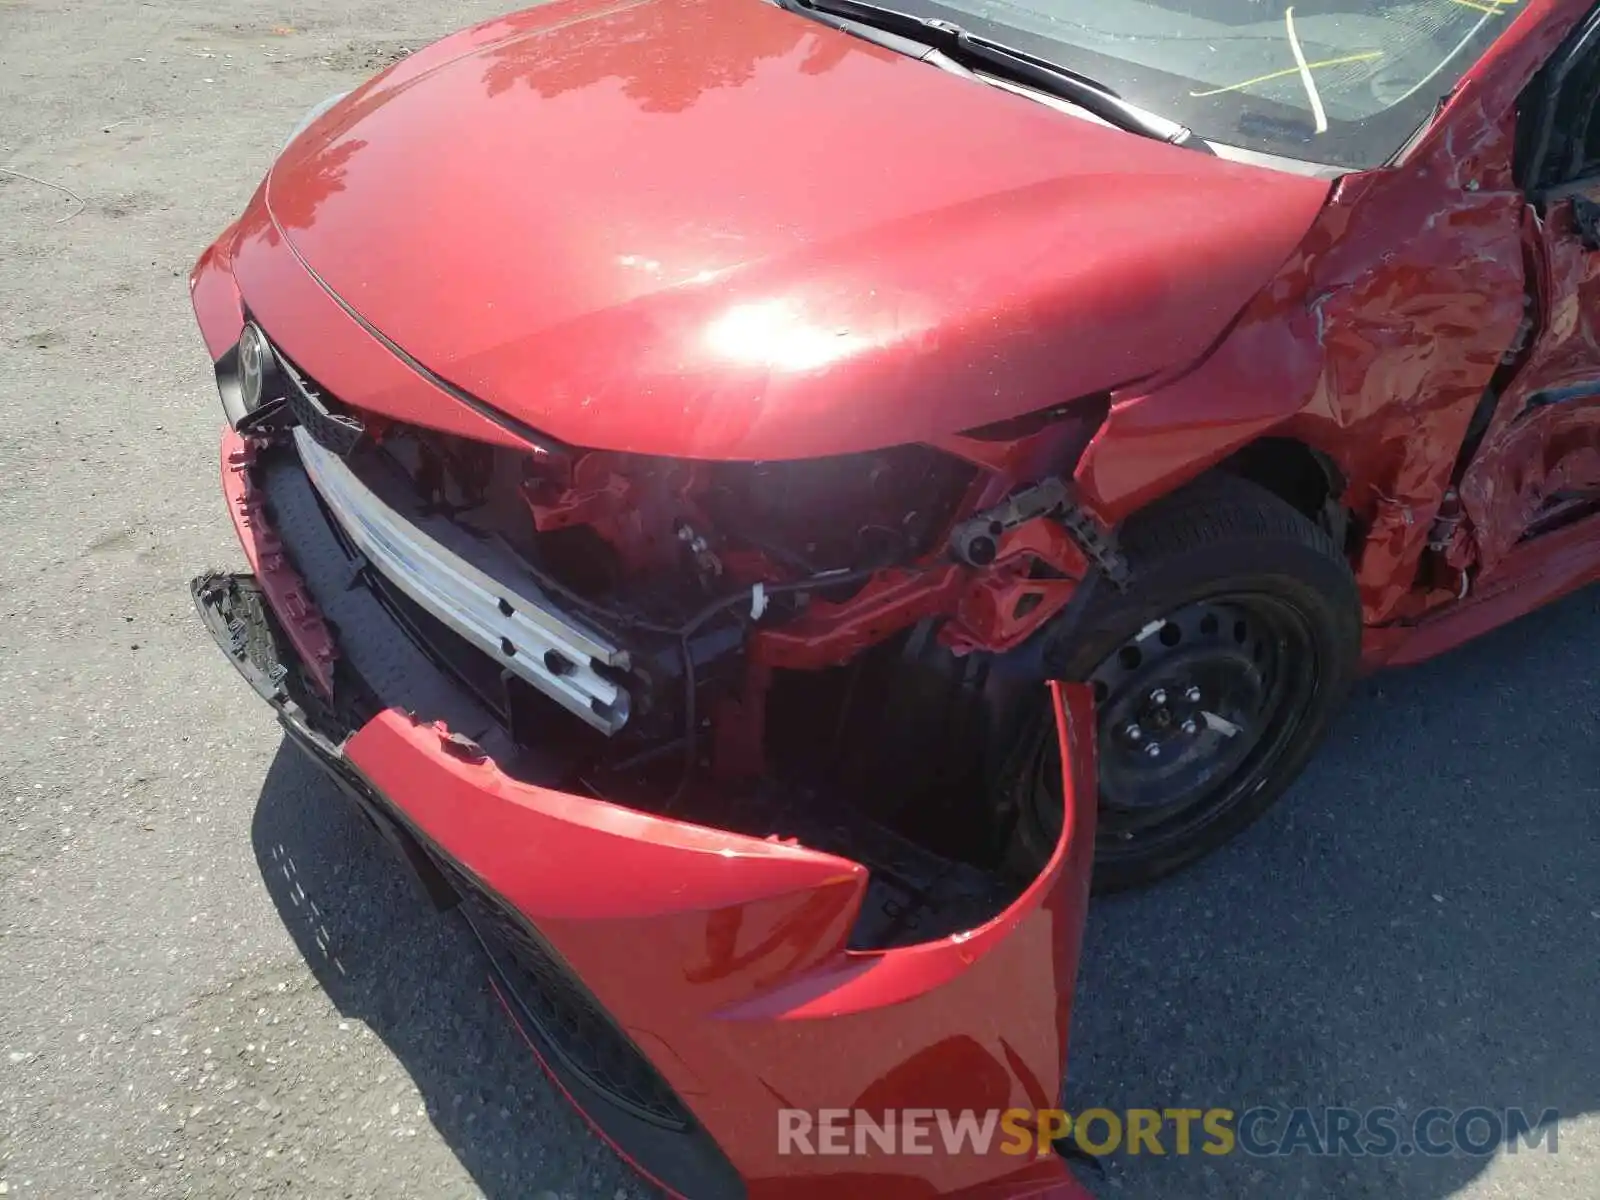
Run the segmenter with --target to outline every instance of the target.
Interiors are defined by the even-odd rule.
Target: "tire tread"
[[[1220,585],[1258,586],[1294,592],[1315,616],[1321,655],[1319,696],[1300,748],[1290,753],[1251,800],[1207,827],[1192,843],[1153,849],[1147,860],[1122,859],[1114,866],[1097,862],[1094,883],[1098,893],[1150,884],[1198,859],[1244,829],[1288,787],[1322,739],[1355,675],[1362,629],[1359,592],[1349,563],[1328,531],[1263,486],[1235,476],[1215,472],[1177,490],[1130,517],[1119,530],[1119,543],[1131,569],[1127,590],[1115,592],[1102,577],[1091,580],[1085,605],[1050,635],[1045,649],[1046,661],[1058,678],[1086,678],[1096,663],[1149,620]]]

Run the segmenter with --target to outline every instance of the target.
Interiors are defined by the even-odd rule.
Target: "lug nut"
[[[1183,721],[1182,728],[1184,732],[1191,735],[1197,733],[1199,727],[1197,723],[1193,718]]]
[[[1150,693],[1149,698],[1149,702],[1155,705],[1161,705],[1167,703],[1167,694],[1163,689],[1157,688]]]
[[[1146,748],[1145,752],[1148,757],[1153,758],[1158,758],[1161,754],[1161,749],[1159,745],[1155,743],[1151,743]]]
[[[1130,724],[1125,727],[1124,732],[1125,736],[1130,740],[1136,742],[1141,741],[1143,737],[1143,730],[1138,724]]]
[[[1200,701],[1202,697],[1201,690],[1195,686],[1190,686],[1187,690],[1185,694],[1187,700],[1192,703],[1196,703]]]

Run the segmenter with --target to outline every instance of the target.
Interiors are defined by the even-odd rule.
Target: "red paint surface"
[[[751,1198],[953,1196],[1029,1171],[1008,1196],[1048,1195],[1024,1189],[1049,1169],[1004,1155],[800,1157],[778,1155],[777,1108],[1054,1107],[1059,1095],[1092,854],[1094,720],[1086,688],[1056,686],[1056,712],[1066,772],[1063,834],[1047,867],[1011,907],[978,929],[925,944],[870,953],[846,950],[845,940],[864,891],[866,872],[856,864],[803,848],[685,824],[514,781],[489,762],[468,764],[441,751],[440,732],[390,710],[374,719],[346,744],[349,761],[434,842],[527,915],[672,1083],[749,1184]],[[1049,1159],[1063,1189],[1066,1168]]]
[[[1036,1160],[1004,1176],[954,1194],[951,1200],[1094,1200],[1055,1157]],[[592,1132],[672,1200],[694,1200],[677,1192],[647,1173],[609,1133],[585,1114],[521,1026],[517,1015],[491,976],[490,987],[550,1081],[582,1115]],[[825,1196],[850,1196],[853,1184],[831,1179],[820,1188],[816,1180],[797,1180],[792,1184],[773,1183],[763,1193],[770,1200],[820,1200]],[[896,1186],[890,1181],[868,1175],[862,1182],[862,1196],[883,1197],[883,1189]],[[911,1184],[911,1194],[918,1196],[938,1196],[937,1192]]]
[[[975,506],[1067,461],[1095,513],[1116,523],[1261,436],[1294,438],[1326,455],[1343,474],[1370,664],[1419,661],[1600,576],[1600,517],[1527,541],[1527,527],[1562,491],[1600,485],[1600,408],[1593,399],[1529,411],[1532,395],[1600,375],[1600,271],[1559,210],[1538,223],[1511,175],[1517,95],[1589,3],[1531,0],[1399,164],[1324,184],[1174,150],[1093,126],[903,59],[754,0],[571,0],[481,26],[402,62],[299,137],[240,220],[196,266],[193,301],[214,358],[234,342],[247,306],[307,373],[354,407],[488,442],[521,443],[396,357],[345,305],[440,375],[542,431],[582,446],[682,457],[802,457],[926,440],[996,472]],[[428,834],[531,916],[688,1099],[760,1197],[1037,1194],[996,1161],[884,1161],[847,1180],[827,1160],[775,1160],[774,1094],[798,1106],[1051,1104],[1059,1082],[1090,850],[1088,804],[1074,806],[1053,864],[1014,909],[966,939],[864,956],[843,949],[865,876],[857,864],[530,787],[440,753],[437,734],[389,712],[357,734],[350,755]],[[1018,578],[924,565],[920,578],[880,577],[852,600],[756,635],[751,658],[772,666],[844,661],[896,622],[944,612],[967,646],[1011,644]],[[1076,432],[979,441],[960,432],[1107,389],[1114,403],[1080,457]],[[1539,327],[1452,499],[1463,435],[1519,329],[1530,294]],[[1092,796],[1089,716],[1077,697],[1061,713],[1074,797]],[[1019,529],[1015,565],[1069,550]],[[622,521],[609,475],[586,501]],[[718,735],[735,739],[758,705],[754,692]],[[247,503],[229,491],[242,539],[253,545]],[[1069,1188],[1059,1163],[1047,1160],[1043,1186]],[[1070,594],[1070,577],[1041,602],[1049,612]],[[1449,542],[1427,548],[1442,511]]]
[[[1515,574],[1510,561],[1522,533],[1555,496],[1600,485],[1600,396],[1530,409],[1529,403],[1541,390],[1593,384],[1600,373],[1600,255],[1582,246],[1569,204],[1557,204],[1532,241],[1535,265],[1543,280],[1534,341],[1528,359],[1498,403],[1479,456],[1462,480],[1460,497],[1474,533],[1471,557],[1486,578]]]
[[[1579,0],[1531,0],[1399,166],[1344,177],[1324,206],[1325,185],[1146,143],[950,77],[771,7],[734,0],[653,0],[605,5],[574,0],[485,24],[413,56],[338,107],[295,142],[240,221],[196,267],[194,301],[214,355],[236,336],[243,300],[314,379],[355,407],[482,440],[521,444],[392,355],[326,289],[446,378],[559,439],[673,455],[798,457],[926,439],[1019,479],[1048,468],[1049,438],[979,444],[955,433],[1111,385],[1116,403],[1075,470],[1086,501],[1117,521],[1261,436],[1292,437],[1330,456],[1349,483],[1342,498],[1361,532],[1353,553],[1376,665],[1404,640],[1384,624],[1447,618],[1455,592],[1418,575],[1468,421],[1521,321],[1527,260],[1572,292],[1544,298],[1549,338],[1504,403],[1461,493],[1478,573],[1494,573],[1544,495],[1599,470],[1593,402],[1514,424],[1520,396],[1596,367],[1595,294],[1593,257],[1525,237],[1529,211],[1510,174],[1516,95],[1586,6]],[[1032,629],[1003,620],[1008,593],[992,575],[966,593],[967,645],[998,645]],[[774,154],[771,128],[792,131]],[[972,152],[945,154],[952,137]]]
[[[1421,662],[1600,580],[1600,520],[1591,519],[1525,544],[1507,556],[1494,580],[1465,602],[1453,605],[1436,617],[1409,630],[1383,630],[1380,634],[1396,633],[1396,637],[1374,639],[1373,659],[1393,665]]]
[[[200,259],[191,280],[191,291],[208,346],[233,344],[244,319],[244,308],[269,331],[303,372],[346,402],[363,409],[486,442],[520,446],[525,443],[463,405],[409,367],[351,317],[326,290],[320,287],[284,242],[266,215],[262,191],[257,192],[240,221]]]
[[[1367,621],[1375,626],[1397,615],[1412,589],[1431,525],[1440,508],[1471,415],[1519,327],[1525,295],[1523,229],[1526,200],[1511,176],[1516,97],[1552,49],[1589,6],[1579,0],[1545,0],[1526,5],[1512,29],[1464,79],[1429,130],[1399,166],[1345,177],[1294,255],[1244,310],[1225,340],[1203,364],[1156,389],[1125,389],[1077,468],[1077,481],[1107,516],[1120,519],[1262,436],[1290,436],[1331,456],[1349,481],[1343,500],[1366,531],[1355,562]],[[1507,457],[1489,446],[1480,469],[1495,475],[1506,469]],[[1502,525],[1487,536],[1517,538]]]
[[[578,446],[708,458],[789,458],[875,447],[939,435],[1126,382],[1200,353],[1298,242],[1327,195],[1327,184],[1142,141],[939,71],[773,6],[744,0],[651,0],[540,8],[422,52],[405,73],[376,81],[297,141],[274,168],[267,196],[277,226],[314,271],[355,310],[434,371],[542,431]]]
[[[1083,551],[1057,520],[1037,517],[1007,532],[999,541],[995,561],[970,579],[955,608],[953,621],[940,630],[940,642],[959,651],[983,650],[1002,653],[1018,646],[1066,606],[1078,586],[1089,575],[1089,564]],[[1039,566],[1049,568],[1052,578],[1035,578]]]

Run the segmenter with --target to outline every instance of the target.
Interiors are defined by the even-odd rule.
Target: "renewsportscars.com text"
[[[1473,1106],[1461,1109],[1429,1106],[1409,1116],[1390,1106],[1367,1109],[1256,1106],[1239,1111],[1230,1108],[1088,1109],[1075,1113],[1057,1109],[954,1110],[913,1108],[879,1111],[840,1109],[783,1109],[778,1116],[779,1153],[810,1156],[974,1154],[1041,1155],[1068,1143],[1090,1155],[1200,1155],[1399,1157],[1480,1156],[1526,1149],[1557,1153],[1559,1112]]]

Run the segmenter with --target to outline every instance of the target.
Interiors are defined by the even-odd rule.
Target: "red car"
[[[461,905],[485,945],[506,1005],[553,1078],[644,1173],[690,1197],[1071,1197],[1077,1188],[1059,1156],[783,1152],[784,1111],[1049,1108],[1058,1096],[1087,890],[1151,881],[1221,844],[1279,797],[1319,743],[1358,672],[1431,656],[1600,576],[1600,17],[1582,0],[1316,0],[1280,10],[1245,0],[1108,0],[1100,5],[914,0],[564,0],[447,38],[307,118],[241,216],[198,261],[191,293],[227,413],[222,482],[253,573],[196,579],[197,607],[231,658],[446,906]]]

